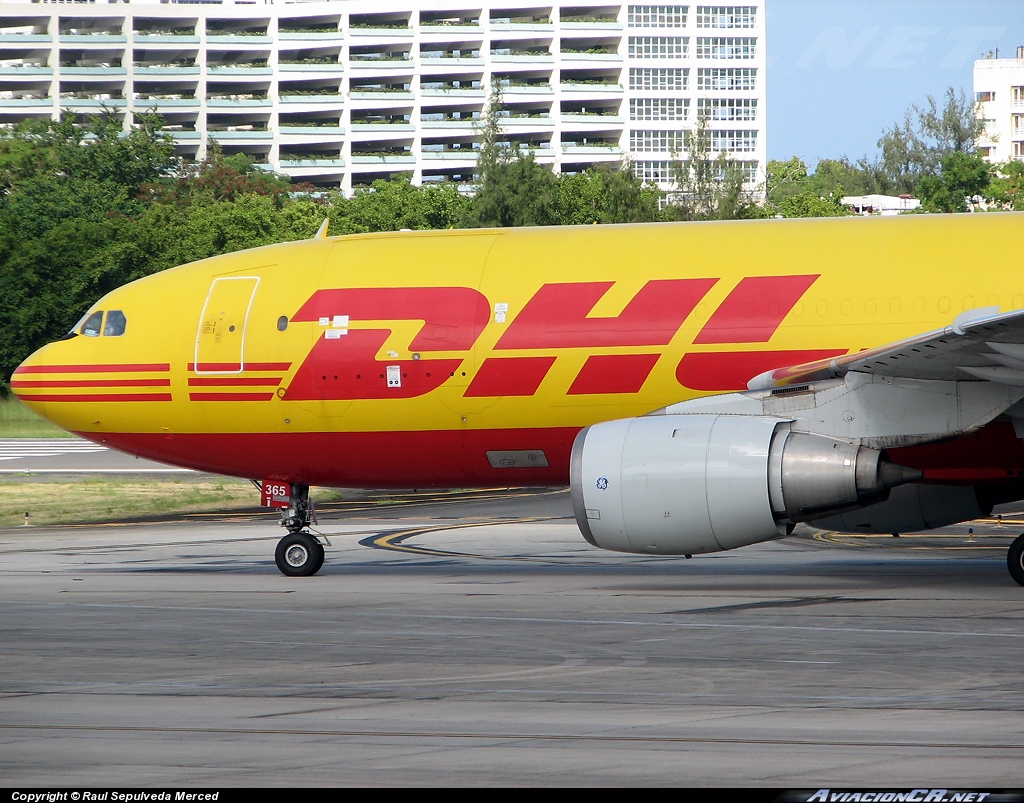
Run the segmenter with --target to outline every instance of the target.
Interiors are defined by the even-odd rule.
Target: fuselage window
[[[99,337],[102,324],[103,311],[96,311],[87,317],[82,325],[80,330],[81,334],[92,337]]]
[[[106,322],[103,332],[104,336],[120,336],[125,333],[126,325],[126,318],[122,311],[118,310],[113,310],[107,313]]]
[[[288,320],[287,316],[280,316],[277,322],[277,327],[279,331],[286,331],[288,324]]]

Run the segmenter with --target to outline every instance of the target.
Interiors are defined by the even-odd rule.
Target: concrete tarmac
[[[192,516],[175,522],[1,530],[0,538],[0,778],[17,786],[590,785],[768,786],[782,788],[959,786],[1024,787],[1023,591],[1006,573],[1005,548],[1024,523],[973,523],[921,537],[835,537],[810,534],[692,560],[621,555],[589,548],[575,527],[567,492],[492,492],[345,502],[323,510],[320,525],[333,542],[319,576],[292,580],[277,573],[272,554],[280,533],[272,514]]]

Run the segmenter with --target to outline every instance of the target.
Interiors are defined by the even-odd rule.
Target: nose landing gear
[[[309,487],[304,485],[292,485],[289,507],[282,510],[281,526],[287,527],[288,534],[281,539],[275,551],[275,560],[280,571],[287,576],[297,577],[314,575],[322,568],[325,558],[324,544],[331,545],[324,536],[311,530],[309,525],[316,522],[315,508],[309,497]]]

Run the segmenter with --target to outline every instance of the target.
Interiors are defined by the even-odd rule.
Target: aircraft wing
[[[755,390],[788,387],[829,379],[840,378],[851,372],[898,378],[954,381],[972,378],[1015,387],[1024,387],[1024,309],[1000,314],[998,306],[968,310],[958,316],[950,326],[901,341],[839,357],[769,370],[748,381],[748,389]]]

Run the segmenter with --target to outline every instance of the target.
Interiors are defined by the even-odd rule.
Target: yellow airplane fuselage
[[[892,218],[661,224],[369,234],[286,243],[203,260],[133,282],[96,302],[100,326],[41,348],[16,371],[11,386],[22,400],[59,426],[131,453],[218,473],[322,485],[386,487],[566,483],[572,439],[581,428],[599,421],[638,415],[700,395],[744,389],[748,380],[763,371],[857,351],[948,325],[960,312],[977,307],[1024,308],[1024,284],[1016,258],[1024,232],[1024,214],[978,214]],[[113,310],[124,315],[123,333],[103,334]]]

